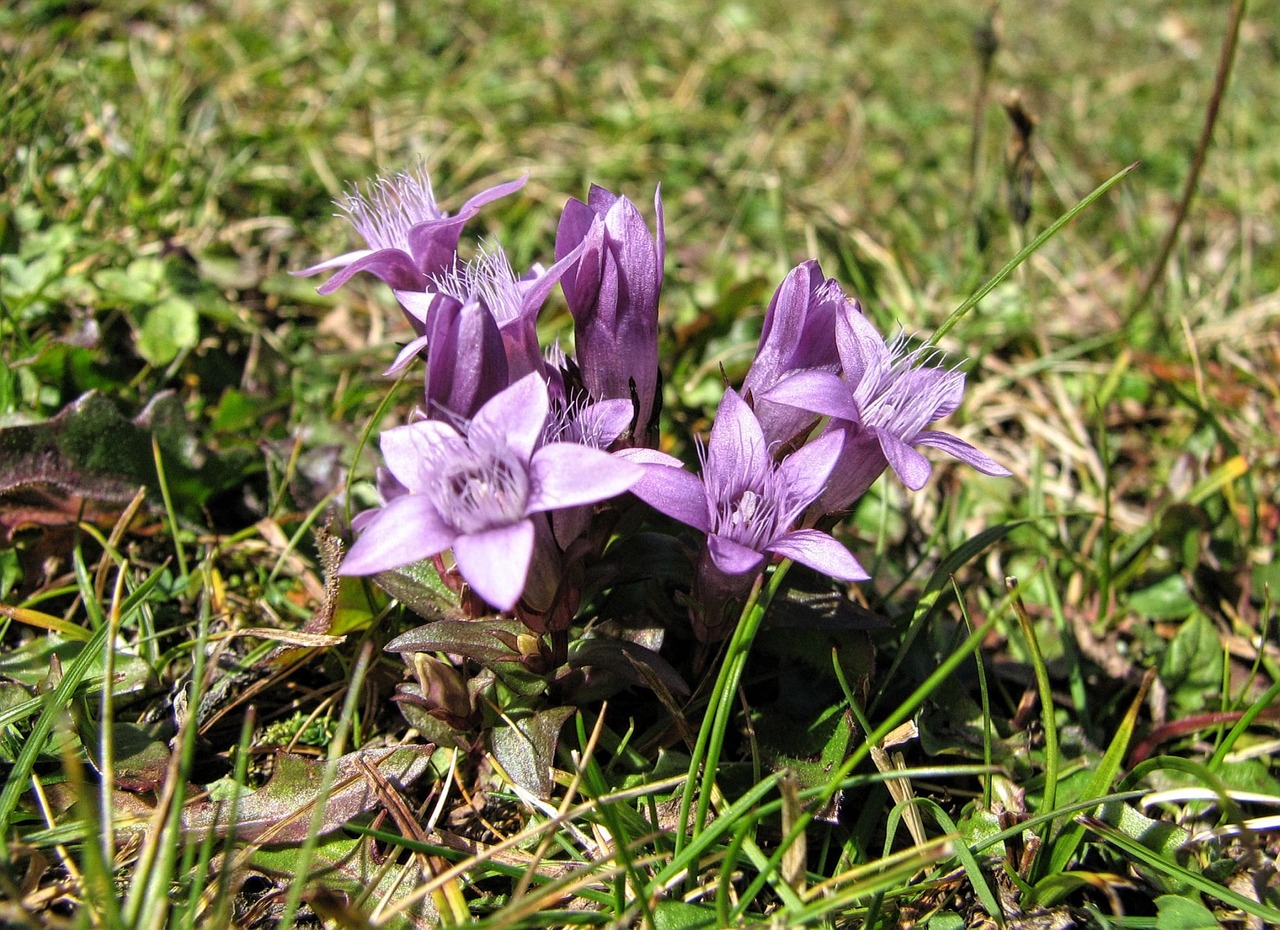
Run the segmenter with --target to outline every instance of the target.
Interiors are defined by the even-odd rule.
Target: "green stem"
[[[757,585],[745,606],[730,640],[698,734],[682,796],[678,822],[682,828],[677,832],[675,855],[679,855],[688,838],[698,836],[705,827],[720,757],[733,709],[733,704],[749,653],[761,623],[791,564],[790,560],[785,560],[774,567],[766,585]],[[690,831],[690,812],[692,807],[696,774],[701,771],[697,810]]]

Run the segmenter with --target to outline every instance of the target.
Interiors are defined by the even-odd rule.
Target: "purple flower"
[[[814,529],[792,529],[800,517],[825,487],[841,448],[841,436],[824,436],[775,463],[758,420],[747,404],[733,390],[727,390],[720,404],[707,449],[702,453],[702,478],[681,469],[677,459],[653,450],[627,450],[618,455],[646,464],[645,477],[630,490],[658,510],[707,534],[705,552],[693,595],[705,614],[694,628],[702,641],[712,641],[722,636],[735,600],[739,603],[769,555],[786,557],[842,581],[859,581],[869,577],[845,547],[829,535]]]
[[[451,216],[438,208],[426,170],[420,166],[416,172],[402,172],[390,179],[376,178],[365,192],[354,190],[338,202],[339,207],[366,242],[367,248],[342,254],[296,273],[301,277],[332,269],[340,269],[317,290],[322,294],[330,294],[360,271],[369,271],[397,291],[424,291],[429,277],[453,266],[462,228],[484,205],[520,189],[528,177],[492,187],[469,199],[455,215]]]
[[[545,385],[535,373],[525,377],[493,397],[476,412],[464,434],[443,420],[424,420],[382,433],[381,446],[388,470],[405,492],[391,499],[368,520],[341,567],[345,575],[367,575],[409,564],[451,548],[458,570],[479,596],[499,610],[512,610],[524,590],[535,543],[534,516],[557,509],[604,501],[625,491],[644,475],[641,468],[604,452],[569,443],[538,444],[546,427],[550,403]]]
[[[798,370],[813,369],[837,371],[839,367],[835,336],[837,318],[842,315],[861,312],[858,304],[847,297],[834,279],[825,279],[817,261],[809,260],[793,269],[775,293],[765,315],[757,354],[744,380],[742,392],[751,404],[767,439],[774,448],[787,448],[808,433],[819,418],[813,413],[765,399],[764,395],[785,376]]]
[[[479,254],[473,261],[461,266],[456,265],[433,278],[432,288],[438,295],[437,300],[451,299],[463,303],[473,303],[482,307],[496,322],[506,355],[509,377],[513,382],[532,372],[543,372],[546,366],[538,340],[536,325],[538,314],[550,293],[577,260],[578,252],[572,251],[549,269],[537,266],[519,279],[501,247],[495,245]],[[457,358],[457,363],[466,364],[466,358]]]
[[[818,515],[844,510],[863,494],[887,466],[892,468],[906,487],[916,491],[925,484],[932,470],[928,460],[913,446],[930,446],[943,450],[988,475],[1007,476],[1010,472],[968,443],[947,433],[925,429],[928,425],[956,410],[962,398],[966,376],[955,369],[922,367],[938,353],[932,345],[909,350],[901,333],[889,344],[861,313],[846,313],[837,318],[836,339],[844,377],[826,371],[799,371],[783,379],[764,395],[769,400],[833,418],[826,434],[842,436],[843,446],[830,483],[812,509]]]
[[[575,325],[576,360],[586,389],[595,400],[630,399],[635,406],[635,442],[647,446],[652,440],[658,407],[658,367],[657,316],[665,256],[665,238],[660,193],[655,193],[656,236],[652,234],[632,201],[593,185],[586,204],[573,198],[567,203],[558,226],[555,251],[558,262],[580,247],[580,258],[560,279]]]

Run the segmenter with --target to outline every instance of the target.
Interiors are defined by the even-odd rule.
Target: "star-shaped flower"
[[[514,608],[524,589],[535,542],[534,514],[603,501],[624,492],[643,476],[642,468],[597,449],[558,441],[539,446],[547,424],[549,401],[547,390],[539,375],[530,374],[494,396],[478,410],[463,432],[441,420],[424,420],[383,432],[380,443],[389,473],[404,490],[361,523],[363,531],[342,564],[343,574],[367,575],[409,564],[451,548],[458,570],[480,597],[500,611]]]
[[[930,477],[931,465],[914,446],[930,446],[943,450],[985,474],[1005,477],[1011,472],[968,443],[948,433],[927,429],[928,425],[952,413],[961,403],[966,376],[958,370],[924,366],[938,351],[930,345],[908,351],[904,335],[888,343],[862,313],[852,312],[838,315],[835,336],[843,373],[809,370],[790,374],[761,396],[772,402],[785,404],[833,418],[827,434],[843,435],[843,448],[829,484],[814,509],[829,514],[846,508],[865,492],[886,467],[891,467],[906,487],[918,491]]]
[[[365,191],[353,190],[338,202],[339,207],[366,242],[367,248],[345,253],[295,273],[300,276],[309,276],[326,270],[340,269],[317,290],[322,294],[332,293],[359,271],[369,271],[397,291],[419,292],[425,289],[431,276],[449,269],[454,263],[462,227],[486,204],[519,190],[528,178],[522,178],[487,189],[467,200],[455,215],[446,214],[437,205],[429,178],[421,165],[416,172],[402,172],[389,179],[377,177]]]

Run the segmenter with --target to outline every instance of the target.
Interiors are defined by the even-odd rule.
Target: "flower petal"
[[[853,400],[849,384],[832,372],[817,370],[804,370],[792,373],[784,377],[774,386],[760,395],[764,400],[787,405],[838,419],[860,422],[858,406]]]
[[[617,496],[630,488],[645,476],[645,468],[596,449],[572,443],[552,443],[542,447],[535,452],[530,463],[531,492],[527,507],[530,513],[599,502]]]
[[[307,277],[329,269],[344,267],[363,257],[370,255],[375,250],[369,249],[362,249],[347,252],[301,270],[288,272],[291,275],[297,277]]]
[[[840,313],[836,322],[836,341],[844,375],[850,386],[854,388],[866,378],[871,378],[875,384],[890,367],[890,353],[882,335],[860,310],[850,306]]]
[[[324,295],[331,294],[357,273],[366,271],[376,276],[394,289],[405,290],[420,290],[426,285],[426,278],[418,269],[408,253],[395,248],[386,248],[366,253],[348,264],[317,289],[317,293]]]
[[[455,429],[443,421],[424,420],[382,431],[379,442],[387,468],[397,480],[412,492],[421,493],[427,490],[433,480],[432,465],[433,451],[441,446],[463,441]]]
[[[784,527],[789,525],[827,486],[844,444],[844,434],[839,431],[831,431],[802,447],[784,459],[777,468],[779,483],[786,490],[788,499],[792,502],[793,513],[780,515],[780,525]]]
[[[632,461],[642,461],[641,452],[669,459],[676,464],[647,464],[640,480],[629,488],[631,492],[657,510],[666,515],[704,532],[709,531],[710,523],[706,491],[702,479],[680,467],[678,460],[652,450],[631,449],[617,453],[618,457]]]
[[[829,535],[814,529],[803,529],[782,535],[767,547],[767,551],[789,558],[822,573],[843,581],[868,581],[870,576],[849,551],[838,541]]]
[[[761,475],[767,473],[772,467],[766,440],[757,418],[745,401],[733,389],[726,389],[716,414],[708,446],[704,472],[709,479],[727,487],[737,487],[741,481],[757,483]]]
[[[764,555],[723,536],[713,534],[708,536],[707,541],[708,551],[716,567],[727,575],[739,575],[751,572],[758,568],[764,560]]]
[[[407,344],[398,354],[395,360],[383,373],[384,377],[396,377],[420,354],[427,348],[429,337],[424,335],[418,337]]]
[[[915,443],[939,449],[970,465],[980,472],[991,476],[1006,477],[1012,474],[1009,470],[967,442],[947,433],[939,431],[926,431],[917,435],[914,440]]]
[[[918,490],[924,486],[931,473],[931,466],[924,456],[897,437],[884,430],[876,430],[875,434],[881,448],[890,466],[905,486],[911,490]]]
[[[340,573],[346,575],[369,575],[403,566],[439,553],[454,543],[456,531],[443,522],[435,509],[424,496],[410,494],[396,498],[373,514],[342,563]]]
[[[438,302],[445,298],[441,295],[432,291],[412,290],[396,290],[394,293],[405,314],[419,333],[423,331]]]
[[[479,429],[504,439],[508,447],[527,462],[543,433],[549,409],[549,397],[545,383],[537,373],[530,373],[494,396],[477,411],[472,421],[471,430]]]
[[[524,176],[489,188],[475,195],[466,201],[458,211],[458,216],[471,217],[483,206],[522,189],[529,179],[527,172]]]
[[[506,611],[513,608],[523,592],[531,560],[535,534],[532,522],[526,519],[514,524],[459,537],[453,543],[454,558],[460,572],[478,595],[495,608]]]

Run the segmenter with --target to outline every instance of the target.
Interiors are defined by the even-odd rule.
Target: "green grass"
[[[1248,11],[1197,194],[1149,303],[1138,305],[1193,161],[1228,20],[1225,5],[1101,2],[1002,7],[986,92],[972,38],[986,16],[975,4],[684,4],[322,3],[19,3],[0,12],[0,753],[0,922],[31,926],[601,926],[960,926],[1044,917],[1102,928],[1280,922],[1267,862],[1276,859],[1276,612],[1280,395],[1279,34],[1264,3]],[[744,636],[718,691],[714,666],[689,700],[637,690],[582,706],[562,723],[549,801],[527,794],[501,751],[439,752],[399,791],[383,748],[449,740],[389,700],[415,672],[382,646],[421,621],[376,591],[349,582],[326,592],[323,524],[330,508],[373,504],[371,435],[409,413],[418,388],[378,376],[410,333],[381,291],[358,285],[327,299],[287,273],[354,244],[331,202],[346,186],[422,158],[445,205],[526,171],[531,182],[468,228],[501,241],[521,267],[551,254],[560,206],[595,182],[646,203],[661,182],[669,237],[662,335],[667,443],[682,455],[706,428],[723,383],[745,373],[772,288],[796,262],[813,256],[850,288],[876,324],[934,333],[970,375],[965,405],[949,424],[1015,471],[1000,481],[939,460],[926,491],[910,496],[884,478],[847,522],[844,538],[875,578],[852,597],[887,622],[837,637]],[[1016,94],[1035,119],[1029,220],[1011,214],[1007,102]],[[1051,224],[1131,162],[1139,164],[960,316],[951,315]],[[721,765],[691,773],[702,713],[726,721],[707,735]],[[498,688],[509,717],[538,703]],[[219,800],[242,828],[208,827]],[[278,748],[303,756],[273,782]],[[917,735],[895,746],[880,743],[907,720]],[[565,311],[553,302],[545,330],[564,332]],[[116,410],[72,403],[94,390]],[[481,729],[513,732],[494,710]]]

